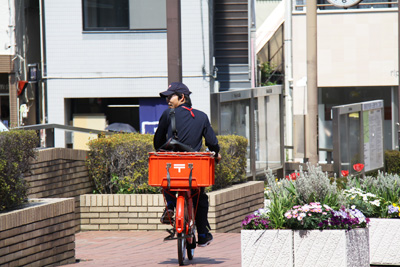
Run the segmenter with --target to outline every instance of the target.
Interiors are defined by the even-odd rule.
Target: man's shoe
[[[162,224],[172,224],[174,221],[173,217],[174,215],[174,211],[170,209],[164,209],[163,215],[161,216],[160,220]]]
[[[206,235],[205,233],[205,237],[200,236],[200,235],[199,233],[198,240],[198,246],[200,247],[204,247],[209,245],[213,239],[213,237],[211,233],[207,233]]]

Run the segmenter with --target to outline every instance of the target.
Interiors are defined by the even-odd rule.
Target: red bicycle
[[[164,240],[173,240],[177,239],[178,257],[179,265],[183,265],[186,252],[189,260],[192,260],[194,256],[194,250],[196,246],[196,233],[195,216],[197,209],[194,205],[193,198],[198,197],[200,193],[200,188],[209,186],[214,184],[214,170],[215,166],[214,153],[210,152],[151,152],[149,159],[149,185],[161,187],[168,193],[177,198],[176,205],[176,214],[172,230],[167,231],[171,234]],[[169,192],[177,192],[177,197]]]

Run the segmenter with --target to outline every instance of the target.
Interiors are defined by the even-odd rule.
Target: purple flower
[[[388,213],[391,214],[395,213],[399,213],[399,207],[396,207],[392,205],[389,205],[388,208]]]

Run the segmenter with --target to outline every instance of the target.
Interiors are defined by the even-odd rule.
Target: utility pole
[[[306,5],[307,48],[307,114],[305,117],[305,129],[304,129],[306,140],[304,145],[305,149],[305,157],[310,163],[314,165],[318,163],[318,96],[317,69],[317,7],[316,0],[307,0]]]
[[[180,0],[166,0],[167,14],[167,44],[168,66],[168,85],[172,82],[182,82],[182,59],[181,36],[181,11]]]

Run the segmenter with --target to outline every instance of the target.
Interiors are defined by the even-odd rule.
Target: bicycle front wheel
[[[180,266],[184,265],[185,256],[186,250],[186,241],[185,234],[183,233],[181,233],[177,235],[178,239],[178,258],[179,264]]]

